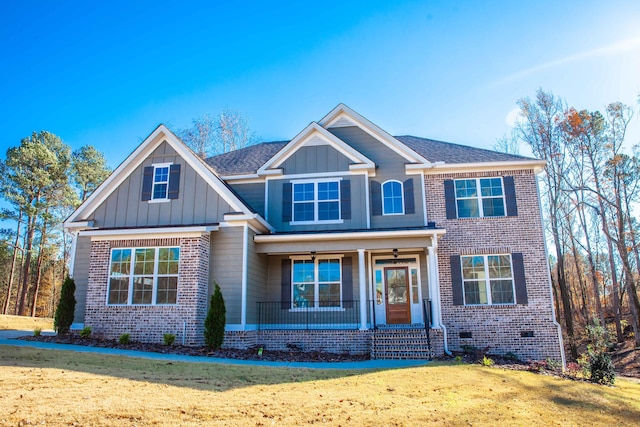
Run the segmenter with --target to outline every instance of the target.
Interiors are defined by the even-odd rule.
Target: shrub
[[[490,358],[485,355],[482,360],[481,364],[484,366],[490,367],[494,365],[495,364],[494,360]]]
[[[125,345],[130,343],[131,342],[129,333],[123,333],[118,339],[119,344]]]
[[[204,335],[205,343],[209,348],[216,349],[221,347],[224,339],[224,334],[226,322],[226,310],[224,300],[219,285],[215,282],[215,289],[210,301],[210,305],[208,311],[205,321],[204,330]]]
[[[74,295],[75,291],[75,283],[73,279],[67,276],[62,286],[58,306],[55,313],[54,322],[54,329],[60,334],[67,334],[73,322],[76,300]]]
[[[92,328],[89,326],[85,326],[80,332],[79,334],[81,338],[89,338],[92,332]]]
[[[586,332],[590,342],[587,347],[587,352],[586,357],[582,357],[580,361],[589,377],[590,381],[602,384],[613,384],[615,380],[615,369],[607,350],[610,344],[608,338],[606,330],[600,323],[598,319],[594,319],[593,322],[586,327]]]
[[[507,352],[504,357],[505,357],[505,359],[513,361],[519,361],[519,358],[515,353],[511,352]]]
[[[42,329],[40,327],[36,327],[33,332],[35,337],[39,337],[41,335]]]
[[[176,337],[174,334],[165,333],[163,336],[163,339],[164,345],[169,346],[173,345],[175,341]]]

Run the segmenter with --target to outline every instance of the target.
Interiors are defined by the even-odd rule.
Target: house
[[[342,103],[317,122],[312,122],[290,141],[258,144],[203,161],[161,124],[63,224],[74,238],[71,270],[76,283],[75,329],[90,325],[95,333],[114,338],[128,332],[133,340],[162,342],[163,333],[172,333],[185,345],[203,344],[203,324],[214,282],[221,286],[227,309],[226,347],[247,348],[258,345],[271,349],[297,348],[338,352],[371,353],[373,357],[431,357],[472,345],[499,354],[513,353],[523,359],[563,359],[560,328],[555,319],[536,178],[545,161],[410,136],[392,136]]]

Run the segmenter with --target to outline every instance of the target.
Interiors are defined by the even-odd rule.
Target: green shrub
[[[118,339],[119,344],[125,345],[130,343],[131,342],[129,333],[123,333]]]
[[[584,366],[585,370],[589,377],[590,381],[602,384],[613,384],[616,376],[615,369],[607,350],[610,345],[606,331],[597,318],[593,322],[586,327],[586,332],[590,342],[587,347],[587,354],[580,358],[579,362]]]
[[[173,345],[175,341],[176,337],[174,334],[165,333],[163,336],[163,339],[164,345],[169,346]]]
[[[520,360],[519,359],[519,358],[515,353],[511,352],[507,352],[504,357],[509,360],[516,361]]]
[[[58,306],[55,313],[54,322],[54,329],[60,334],[67,334],[73,322],[76,300],[74,295],[75,291],[75,283],[73,279],[67,276],[62,286]]]
[[[33,332],[35,337],[39,337],[41,335],[42,329],[40,327],[36,327]]]
[[[226,310],[224,300],[219,285],[215,282],[215,289],[210,301],[210,305],[208,311],[205,321],[204,330],[204,335],[205,343],[209,348],[216,349],[221,347],[224,339],[224,334],[226,322]]]
[[[494,360],[490,358],[485,355],[482,360],[481,364],[484,366],[490,367],[494,365],[495,364]]]
[[[89,326],[85,326],[80,332],[79,334],[81,338],[89,338],[92,332],[92,328]]]

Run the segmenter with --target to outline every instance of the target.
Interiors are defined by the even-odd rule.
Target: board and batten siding
[[[261,182],[262,183],[242,183],[244,184],[229,183],[232,188],[253,210],[264,218],[265,216],[265,183]]]
[[[358,127],[351,126],[330,128],[327,130],[373,161],[376,165],[376,176],[368,179],[372,181],[376,181],[382,184],[388,180],[396,180],[403,183],[409,179],[413,180],[414,213],[401,215],[371,215],[371,228],[407,227],[424,225],[424,202],[422,196],[422,183],[420,175],[406,175],[405,167],[407,160],[386,146]]]
[[[87,220],[94,220],[94,226],[101,228],[144,227],[174,225],[184,225],[216,223],[222,221],[223,215],[233,210],[216,191],[212,188],[167,143],[163,141],[148,158],[125,179],[122,183],[94,212]],[[178,199],[163,202],[142,201],[141,197],[144,167],[159,163],[172,163],[181,165],[181,173]]]
[[[340,172],[348,171],[351,161],[345,156],[319,138],[315,137],[310,140],[311,144],[317,140],[320,145],[302,146],[294,154],[283,162],[281,166],[285,175],[289,175],[313,173]]]
[[[240,226],[237,227],[224,227],[215,232],[211,233],[211,240],[209,274],[209,299],[213,292],[215,282],[219,285],[225,302],[226,312],[226,324],[240,324],[241,320],[242,286],[242,268],[243,238],[244,228]]]
[[[76,286],[75,293],[76,304],[74,314],[74,323],[84,323],[86,304],[86,297],[89,273],[89,266],[91,250],[91,238],[84,236],[78,236],[76,242],[75,258],[74,265],[73,278]]]

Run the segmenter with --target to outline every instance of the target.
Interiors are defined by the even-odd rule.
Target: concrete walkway
[[[375,360],[340,362],[287,362],[231,359],[158,353],[106,348],[21,340],[17,337],[33,335],[33,331],[0,330],[0,345],[5,345],[37,348],[41,349],[73,351],[81,353],[89,353],[141,358],[164,361],[181,362],[213,363],[235,365],[316,369],[392,369],[423,366],[427,364],[429,360]],[[43,335],[54,335],[53,331],[43,331]]]

